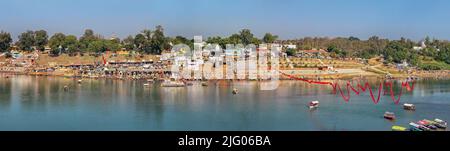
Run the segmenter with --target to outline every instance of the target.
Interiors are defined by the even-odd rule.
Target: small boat
[[[417,122],[417,123],[426,127],[432,130],[436,130],[437,128],[437,127],[430,123],[426,121],[422,120],[420,121]]]
[[[319,101],[311,101],[309,104],[309,108],[312,109],[318,108],[319,106]]]
[[[233,95],[235,95],[239,92],[238,91],[235,87],[232,92]]]
[[[434,121],[429,120],[425,119],[422,120],[426,122],[427,122],[437,127],[438,128],[443,129],[447,128],[445,126]]]
[[[419,125],[419,129],[420,129],[424,131],[431,131],[431,129],[423,125]]]
[[[185,82],[185,85],[188,86],[192,86],[194,84],[190,82]]]
[[[416,105],[412,104],[405,103],[403,106],[404,109],[407,110],[415,110],[415,106]]]
[[[395,120],[395,114],[391,112],[385,112],[384,114],[384,118],[387,119],[391,120]]]
[[[412,131],[424,131],[419,127],[421,126],[415,123],[411,122],[410,124],[409,122],[409,129]]]
[[[78,83],[81,84],[82,80],[80,79],[79,78]]]
[[[183,87],[187,85],[184,83],[185,82],[174,80],[176,79],[173,79],[169,80],[164,80],[161,84],[162,87]]]
[[[153,79],[149,79],[148,78],[147,83],[153,83],[155,81]]]
[[[66,84],[64,87],[64,91],[68,91],[69,89],[69,88]]]
[[[392,131],[406,131],[407,129],[407,128],[400,126],[395,126],[397,125],[393,126],[392,127]]]
[[[208,86],[208,83],[206,82],[202,82],[201,85],[204,86]]]
[[[145,84],[142,85],[146,87],[150,86],[150,84],[149,83],[145,83]]]
[[[435,122],[440,126],[436,126],[444,129],[448,128],[447,127],[447,122],[443,120],[439,119],[434,119],[434,123]]]

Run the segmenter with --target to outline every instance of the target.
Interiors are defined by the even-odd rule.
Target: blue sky
[[[165,29],[166,34],[170,36],[182,35],[191,38],[195,35],[212,36],[227,36],[244,28],[249,28],[256,36],[261,37],[267,31],[278,35],[283,39],[290,39],[311,36],[327,36],[331,37],[344,36],[355,36],[365,39],[373,35],[393,39],[404,37],[419,40],[426,36],[442,39],[450,39],[450,1],[446,0],[131,0],[0,0],[0,30],[9,31],[16,40],[18,34],[28,29],[32,30],[45,29],[51,34],[59,32],[80,36],[85,29],[89,28],[106,37],[115,34],[122,38],[128,35],[133,35],[146,28],[152,29],[157,25],[162,25]]]

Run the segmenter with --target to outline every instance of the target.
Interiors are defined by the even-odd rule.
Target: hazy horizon
[[[362,39],[366,39],[374,35],[385,38],[396,39],[403,37],[417,41],[427,37],[450,40],[450,19],[450,9],[445,8],[450,5],[450,1],[436,0],[431,2],[424,0],[398,0],[394,1],[384,0],[371,1],[349,0],[344,1],[336,0],[288,0],[284,1],[266,0],[250,0],[242,1],[232,0],[224,1],[192,0],[188,1],[178,0],[153,0],[149,1],[137,0],[122,1],[118,0],[98,0],[94,1],[82,0],[2,0],[0,4],[5,8],[0,10],[0,30],[10,32],[16,42],[18,34],[30,30],[36,30],[43,29],[48,31],[49,36],[59,32],[81,36],[85,29],[92,29],[97,33],[106,37],[116,35],[120,38],[139,33],[142,29],[153,29],[157,25],[163,25],[167,37],[180,35],[191,39],[195,35],[201,35],[205,37],[214,36],[228,36],[245,28],[251,29],[257,38],[261,38],[267,32],[279,35],[280,39],[293,39],[305,37],[345,37],[354,36]]]

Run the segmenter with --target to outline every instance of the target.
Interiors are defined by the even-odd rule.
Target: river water
[[[143,87],[144,81],[128,81],[105,79],[84,79],[81,85],[74,79],[58,77],[10,76],[1,75],[0,80],[0,130],[151,130],[243,130],[247,131],[272,130],[328,131],[353,130],[366,130],[389,131],[392,125],[407,126],[410,121],[439,118],[445,120],[450,120],[450,80],[425,80],[417,81],[412,92],[403,91],[400,104],[395,104],[388,94],[383,96],[378,104],[373,104],[368,92],[356,96],[352,91],[350,102],[345,102],[339,94],[333,94],[331,86],[323,85],[311,85],[298,81],[281,81],[279,86],[276,90],[266,91],[260,90],[260,83],[255,81],[221,82],[204,87],[198,81],[192,86],[180,88],[164,88],[155,83],[149,87]],[[306,105],[312,100],[320,100],[320,108],[311,111]],[[386,120],[382,117],[385,111],[390,111],[396,114],[397,120],[393,121]],[[404,111],[401,104],[406,103],[415,103],[417,111]],[[379,80],[371,80],[376,96]],[[395,94],[399,93],[400,83],[395,83]],[[236,96],[232,94],[233,87],[240,91]],[[69,91],[64,92],[63,85],[69,85]]]

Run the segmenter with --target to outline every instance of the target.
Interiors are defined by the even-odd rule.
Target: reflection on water
[[[416,121],[425,118],[440,118],[450,121],[450,80],[444,80],[438,81],[434,80],[418,81],[413,92],[404,92],[400,103],[407,102],[416,104],[417,111],[413,112],[404,111],[400,105],[395,105],[389,96],[383,96],[378,104],[374,104],[370,98],[368,92],[357,95],[353,94],[349,102],[344,102],[339,95],[333,94],[330,86],[311,85],[303,82],[291,81],[282,81],[278,89],[271,91],[261,91],[258,82],[239,81],[235,82],[210,82],[208,87],[201,86],[200,82],[186,88],[162,88],[157,84],[147,87],[143,86],[144,81],[128,81],[101,79],[84,79],[81,85],[74,79],[55,77],[14,76],[5,79],[3,75],[0,81],[0,130],[389,130],[392,125],[406,125],[411,121]],[[398,120],[393,122],[385,121],[381,115],[386,111],[395,112]],[[306,106],[310,100],[319,100],[321,104],[318,110],[310,111]],[[378,79],[370,80],[374,92],[378,92]],[[396,83],[394,89],[397,95],[401,87],[400,83]],[[231,93],[233,88],[239,89],[239,94],[235,95]],[[65,84],[71,87],[67,93],[63,89]]]

